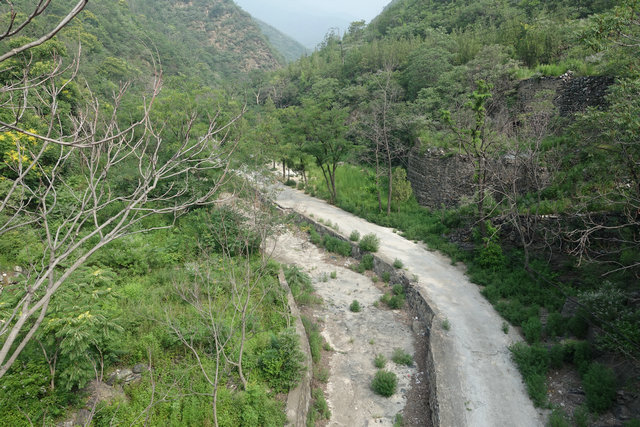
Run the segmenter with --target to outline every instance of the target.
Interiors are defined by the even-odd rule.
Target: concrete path
[[[283,186],[276,199],[280,206],[338,224],[342,234],[348,236],[352,230],[358,230],[361,234],[374,233],[380,237],[382,243],[378,255],[390,262],[400,258],[409,274],[417,275],[420,290],[436,313],[432,330],[431,343],[437,374],[437,385],[441,426],[468,426],[489,427],[516,426],[520,427],[544,425],[544,417],[531,403],[520,375],[511,359],[508,346],[522,339],[512,328],[508,334],[504,334],[501,327],[503,321],[490,304],[481,295],[477,286],[469,282],[462,269],[451,265],[450,260],[440,254],[428,251],[424,245],[413,243],[396,234],[390,229],[373,224],[322,201]],[[446,318],[451,325],[447,332],[440,326]]]

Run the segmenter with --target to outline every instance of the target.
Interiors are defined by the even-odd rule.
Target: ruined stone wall
[[[588,107],[602,107],[606,105],[605,96],[610,85],[614,83],[614,78],[609,76],[598,76],[574,77],[570,72],[560,77],[544,77],[528,79],[520,82],[517,88],[517,98],[518,110],[523,111],[525,105],[531,102],[540,91],[549,90],[555,92],[555,96],[553,102],[558,110],[558,114],[563,117],[567,117],[577,112],[583,111]]]
[[[474,164],[468,157],[456,154],[448,153],[440,149],[430,149],[424,150],[418,147],[412,150],[409,155],[407,174],[417,200],[421,205],[434,208],[457,206],[462,199],[472,197],[474,193]],[[538,94],[544,91],[554,92],[553,102],[560,117],[568,117],[589,107],[602,107],[606,105],[605,97],[608,87],[614,82],[614,78],[608,76],[574,77],[568,73],[561,77],[555,78],[535,78],[521,81],[516,89],[514,106],[510,113],[516,121],[519,113],[525,111],[527,105],[533,102]],[[505,156],[493,161],[489,168],[494,174],[489,180],[489,186],[494,188],[509,175],[514,173],[513,160]],[[521,192],[525,192],[532,188],[530,179],[531,171],[519,171],[517,188]],[[428,140],[424,144],[428,146]]]

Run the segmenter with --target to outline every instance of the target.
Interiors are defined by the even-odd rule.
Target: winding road
[[[352,230],[358,230],[361,234],[374,233],[380,237],[381,245],[378,255],[391,263],[396,259],[401,260],[410,275],[416,275],[418,279],[417,285],[436,314],[431,333],[431,347],[436,369],[439,411],[441,426],[516,427],[544,426],[544,415],[534,407],[528,396],[520,374],[512,361],[508,347],[522,338],[512,328],[507,335],[502,330],[502,319],[480,293],[478,287],[470,282],[460,266],[453,266],[448,258],[427,249],[424,245],[411,242],[396,234],[390,229],[373,224],[320,200],[283,186],[275,201],[282,207],[318,219],[328,220],[338,225],[342,235],[348,236]],[[439,327],[446,318],[450,324],[449,330]]]

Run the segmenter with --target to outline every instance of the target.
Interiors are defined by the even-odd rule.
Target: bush
[[[413,364],[413,357],[402,349],[400,348],[395,348],[392,357],[393,362],[399,365],[412,366]]]
[[[297,185],[297,189],[303,191],[301,190],[305,190],[305,184],[303,182],[299,182]]]
[[[295,180],[291,179],[289,179],[283,183],[287,186],[295,188],[297,184]]]
[[[404,295],[404,288],[403,286],[399,284],[395,284],[392,288],[392,291],[394,295]]]
[[[366,254],[362,257],[361,264],[365,270],[372,270],[374,267],[374,258],[372,254]]]
[[[374,360],[374,366],[379,369],[383,369],[385,367],[387,360],[385,356],[381,354],[377,354]]]
[[[304,370],[303,362],[304,360],[304,355],[299,349],[298,342],[298,338],[294,331],[290,330],[286,330],[276,336],[272,336],[270,346],[260,355],[258,365],[265,380],[271,388],[277,392],[287,392],[290,388],[296,384],[301,377]]]
[[[545,329],[546,335],[550,337],[563,336],[566,330],[566,320],[559,312],[553,312],[555,313],[550,313],[547,319],[547,324]]]
[[[362,251],[369,252],[376,252],[379,250],[380,240],[376,235],[371,233],[372,234],[367,234],[363,236],[359,243],[359,247]]]
[[[399,269],[403,268],[404,265],[402,261],[401,260],[396,258],[393,264],[394,268]]]
[[[549,418],[548,427],[569,427],[569,423],[567,419],[566,414],[561,410],[556,408],[552,412]]]
[[[350,311],[356,313],[361,311],[361,307],[358,301],[356,300],[354,300],[349,307]]]
[[[386,271],[381,274],[382,281],[385,283],[389,283],[391,278],[391,273]]]
[[[358,242],[360,239],[360,232],[356,230],[353,230],[350,235],[349,238],[350,240],[354,242]]]
[[[404,299],[404,295],[400,294],[401,295],[393,295],[389,293],[387,293],[382,296],[380,300],[388,306],[389,308],[394,309],[399,309],[403,307],[404,305],[405,300]]]
[[[573,421],[576,427],[588,427],[590,420],[590,415],[587,407],[583,405],[575,409],[573,415]]]
[[[572,362],[582,376],[588,369],[592,358],[591,351],[591,347],[589,343],[585,341],[574,341],[567,343],[564,347],[564,355],[565,361]]]
[[[552,346],[549,350],[549,363],[550,367],[557,369],[561,368],[563,366],[564,358],[564,350],[562,345],[558,344]]]
[[[598,363],[592,363],[583,378],[583,387],[585,391],[587,405],[590,410],[599,413],[605,412],[612,407],[616,394],[616,380],[613,370]]]
[[[310,235],[310,240],[314,245],[318,246],[322,246],[323,242],[322,236],[314,229],[310,229],[309,233]]]
[[[329,251],[346,257],[350,256],[352,251],[351,244],[340,239],[329,235],[325,235],[323,239],[323,244],[325,248]]]
[[[538,317],[530,317],[526,322],[522,324],[522,330],[526,340],[530,343],[535,343],[540,341],[542,333],[542,325]]]
[[[537,374],[525,378],[525,381],[528,393],[533,402],[536,407],[543,407],[547,405],[547,394],[546,375]]]
[[[385,397],[389,397],[393,395],[396,391],[397,385],[397,377],[394,373],[382,370],[379,370],[376,374],[372,382],[371,386],[373,391],[378,394]]]
[[[578,313],[577,315],[568,320],[567,326],[568,330],[577,338],[582,339],[586,338],[588,331],[589,324],[586,320],[584,314]]]

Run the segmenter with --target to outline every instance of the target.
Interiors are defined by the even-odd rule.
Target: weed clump
[[[349,307],[350,311],[356,313],[361,311],[361,307],[360,303],[356,300],[354,300]]]
[[[350,235],[349,237],[350,241],[357,242],[359,241],[361,236],[359,231],[355,230],[353,230]]]
[[[374,366],[379,369],[383,369],[385,367],[387,360],[385,356],[381,354],[377,354],[374,360]]]
[[[395,348],[392,357],[393,362],[399,365],[412,366],[413,364],[413,359],[412,355],[411,355],[400,348]]]
[[[402,261],[401,260],[396,258],[393,264],[394,268],[398,269],[402,269],[404,265]]]

